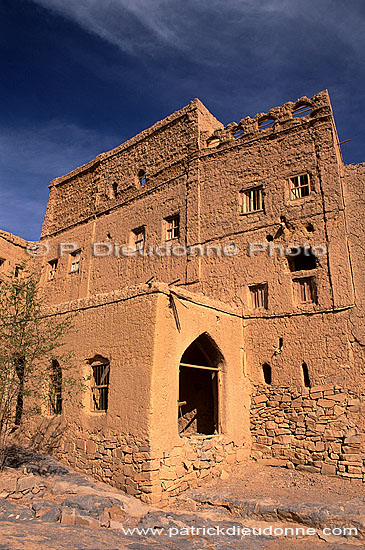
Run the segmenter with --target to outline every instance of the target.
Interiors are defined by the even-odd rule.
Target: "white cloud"
[[[164,0],[32,0],[36,3],[74,21],[86,30],[100,37],[117,46],[122,50],[128,53],[134,53],[151,51],[151,42],[157,39],[165,43],[183,46],[179,41],[179,34],[174,23],[170,7],[178,5],[173,1],[169,3]]]
[[[324,32],[333,32],[354,49],[360,50],[360,45],[364,40],[361,18],[356,10],[347,9],[345,5],[328,0],[323,0],[322,4],[315,0],[249,0],[30,0],[67,18],[78,24],[84,29],[115,45],[125,52],[139,56],[158,55],[163,49],[172,48],[188,55],[196,60],[212,63],[226,51],[233,52],[235,41],[248,39],[247,46],[253,49],[260,48],[260,32],[265,32],[265,28],[275,27],[276,23],[301,26],[306,23],[313,25],[315,31],[323,25]],[[276,37],[280,41],[285,42],[286,35]],[[255,36],[254,41],[250,40],[253,32]],[[316,40],[313,35],[307,39]]]

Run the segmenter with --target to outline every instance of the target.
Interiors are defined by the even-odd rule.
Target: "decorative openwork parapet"
[[[266,113],[258,113],[252,118],[248,116],[240,120],[240,123],[233,122],[229,123],[225,128],[216,130],[212,135],[207,138],[206,143],[207,147],[214,148],[224,143],[241,139],[251,139],[272,134],[278,130],[296,127],[313,119],[324,116],[330,116],[332,113],[329,97],[327,91],[323,91],[310,98],[303,96],[295,102],[290,101],[281,106],[272,108]]]

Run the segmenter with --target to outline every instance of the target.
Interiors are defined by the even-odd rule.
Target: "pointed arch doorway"
[[[190,436],[196,434],[213,435],[219,433],[219,377],[223,361],[223,357],[216,344],[208,334],[204,333],[190,344],[181,357],[179,369],[178,427],[180,436]]]

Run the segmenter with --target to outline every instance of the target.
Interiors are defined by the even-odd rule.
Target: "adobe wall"
[[[344,166],[343,192],[346,209],[346,231],[348,239],[348,245],[351,258],[351,272],[354,283],[356,307],[351,312],[349,319],[349,328],[351,348],[354,357],[354,361],[361,376],[356,379],[360,385],[363,376],[365,360],[364,348],[365,344],[365,288],[364,265],[364,252],[365,230],[364,218],[365,214],[365,164]]]
[[[151,365],[153,353],[153,331],[146,329],[149,325],[153,326],[156,313],[156,297],[147,287],[132,288],[83,300],[78,300],[50,308],[48,313],[52,315],[63,315],[75,312],[74,325],[65,342],[66,347],[74,352],[73,369],[76,376],[85,377],[86,391],[76,396],[64,396],[62,415],[49,416],[45,413],[35,427],[33,423],[25,427],[25,434],[17,434],[18,442],[23,436],[34,447],[51,452],[70,465],[95,477],[125,490],[131,494],[141,494],[139,474],[146,466],[150,457],[149,426],[151,415]],[[107,412],[93,410],[90,387],[91,371],[90,360],[99,355],[110,361],[110,373]]]
[[[249,428],[250,388],[242,370],[242,321],[239,311],[229,309],[223,304],[195,296],[185,291],[159,283],[152,283],[50,308],[49,313],[60,315],[77,310],[73,328],[67,339],[66,346],[75,350],[74,368],[80,375],[90,376],[89,359],[98,354],[110,360],[109,402],[107,412],[92,412],[90,408],[90,390],[84,392],[82,409],[77,400],[65,400],[62,417],[44,417],[37,428],[30,427],[26,437],[32,444],[51,451],[72,466],[120,488],[149,502],[161,502],[189,487],[193,487],[249,456],[251,446]],[[210,335],[224,357],[219,384],[219,433],[211,436],[200,435],[178,436],[179,362],[184,351],[203,331]],[[179,327],[171,306],[171,291],[175,295],[178,311]]]
[[[23,239],[4,231],[0,231],[0,275],[9,275],[14,272],[15,267],[22,265],[22,263],[30,260],[30,256],[26,252],[27,245],[28,243]]]
[[[120,190],[118,202],[111,198],[109,210],[99,212],[96,198],[74,180],[88,173],[84,167],[58,180],[51,186],[49,208],[53,209],[63,202],[53,194],[57,192],[67,202],[56,216],[62,226],[74,207],[84,216],[82,201],[68,195],[65,185],[94,201],[95,215],[74,226],[54,236],[42,236],[51,249],[44,261],[43,283],[52,304],[109,291],[120,286],[147,281],[152,276],[161,281],[170,282],[177,279],[192,290],[243,307],[246,315],[250,315],[248,300],[248,285],[266,280],[270,286],[269,312],[286,313],[301,310],[293,306],[292,291],[292,277],[285,258],[268,258],[259,253],[248,259],[247,250],[250,242],[262,242],[268,245],[267,237],[272,236],[274,246],[303,243],[328,245],[328,241],[337,243],[320,260],[316,275],[320,293],[317,311],[346,306],[354,302],[344,227],[337,139],[327,92],[323,92],[305,101],[313,107],[312,113],[301,119],[293,118],[292,113],[296,104],[291,102],[269,112],[278,117],[274,129],[258,130],[258,122],[263,114],[216,131],[212,136],[219,135],[219,146],[209,147],[214,122],[211,114],[203,108],[179,111],[169,124],[162,122],[140,134],[113,152],[107,153],[100,167],[107,172],[106,163],[127,154],[130,169],[116,170],[106,178],[111,186],[116,178]],[[117,258],[111,253],[108,258],[92,258],[91,242],[105,242],[122,246],[130,244],[133,229],[144,225],[146,233],[146,246],[165,245],[164,218],[179,212],[181,232],[178,243],[185,246],[204,245],[226,246],[233,242],[241,250],[237,258],[201,258],[193,257],[165,258],[156,256]],[[133,186],[133,197],[129,197],[125,184],[130,184],[143,160],[141,145],[148,150],[148,162],[153,163],[154,155],[162,144],[152,140],[163,139],[164,147],[181,147],[174,164],[167,154],[160,181],[151,173],[144,188]],[[69,275],[68,254],[59,260],[58,272],[54,280],[47,281],[46,262],[59,256],[58,247],[61,242],[75,242],[82,252],[80,273]],[[265,196],[265,211],[246,215],[241,215],[239,201],[240,192],[253,184],[263,184]],[[311,176],[312,194],[304,199],[289,201],[288,176],[308,171]],[[190,128],[196,148],[194,155],[184,156],[179,129],[175,139],[164,140],[165,133],[177,125]],[[234,138],[235,128],[245,128],[242,137]],[[286,224],[281,234],[281,216],[285,216]],[[179,172],[171,176],[177,165]],[[308,231],[309,223],[313,225],[313,231]],[[229,272],[230,284],[225,282]],[[193,120],[189,124],[187,114]],[[198,155],[198,144],[202,147]]]
[[[355,297],[342,189],[343,167],[329,99],[325,91],[311,98],[302,98],[295,104],[291,102],[255,117],[243,119],[238,125],[233,123],[211,136],[212,144],[202,152],[200,166],[201,181],[200,198],[201,221],[200,226],[201,242],[227,244],[234,243],[238,252],[235,257],[199,258],[203,293],[215,297],[227,303],[240,305],[244,318],[245,362],[247,374],[254,385],[261,384],[263,379],[262,366],[267,362],[272,368],[274,384],[301,385],[301,364],[307,363],[312,385],[336,383],[357,392],[363,367],[351,334],[351,320],[355,307]],[[323,245],[327,252],[318,257],[315,269],[291,271],[287,257],[278,253],[279,248],[304,244],[311,246]],[[263,211],[246,214],[240,212],[239,193],[253,186],[262,185],[265,205]],[[294,282],[297,277],[315,277],[317,293],[315,302],[303,304],[296,300]],[[309,196],[295,200],[289,200],[289,177],[301,173],[310,174],[311,192]],[[251,307],[249,285],[266,283],[268,287],[268,300],[267,309],[256,310]],[[293,110],[303,102],[313,110],[301,119],[293,118]],[[275,119],[274,127],[260,130],[258,124],[266,115]],[[249,254],[250,242],[266,247],[266,251]],[[267,254],[272,245],[273,255]],[[358,278],[363,277],[359,269]]]
[[[214,118],[199,100],[195,99],[186,107],[176,112],[109,152],[103,153],[87,164],[62,177],[53,180],[50,186],[50,194],[42,232],[44,238],[89,219],[103,215],[123,203],[133,201],[142,196],[148,196],[152,190],[173,181],[186,173],[186,160],[197,151],[202,133],[211,132],[215,129],[221,128],[222,124]],[[146,183],[142,188],[138,182],[138,173],[141,169],[146,172]]]
[[[148,281],[153,276],[160,281],[171,282],[180,278],[184,280],[186,258],[167,258],[154,254],[146,257],[134,256],[125,257],[120,255],[116,257],[113,252],[107,257],[93,257],[92,243],[107,242],[113,247],[116,243],[121,247],[131,245],[132,230],[144,224],[146,235],[146,242],[156,245],[165,245],[165,237],[164,218],[179,212],[181,221],[181,238],[184,243],[186,228],[184,221],[186,217],[185,195],[186,191],[186,178],[183,174],[172,182],[144,194],[138,200],[125,204],[122,209],[117,209],[102,217],[74,227],[61,234],[43,240],[51,247],[49,253],[42,258],[43,264],[42,285],[50,303],[55,304],[88,297]],[[70,273],[70,257],[67,252],[60,258],[59,249],[60,243],[75,243],[81,250],[80,272]],[[58,257],[57,271],[54,279],[48,281],[47,262]]]
[[[277,120],[273,128],[258,130],[258,121],[265,115],[260,113],[252,119],[245,119],[238,125],[228,125],[224,131],[215,133],[220,136],[220,145],[214,149],[206,149],[201,153],[200,170],[200,242],[227,244],[232,241],[240,251],[236,258],[200,259],[203,292],[229,303],[235,302],[243,304],[245,314],[251,314],[247,298],[247,285],[268,281],[269,287],[269,311],[278,314],[299,311],[293,304],[291,286],[291,275],[286,257],[278,257],[277,251],[271,258],[265,253],[248,254],[250,243],[261,243],[265,246],[286,246],[303,244],[328,246],[328,253],[320,257],[316,274],[320,293],[318,309],[346,306],[354,302],[344,222],[344,208],[341,190],[341,168],[336,150],[338,141],[327,92],[322,92],[311,99],[302,98],[312,109],[311,113],[300,119],[293,118],[294,103],[290,102],[265,114]],[[263,186],[264,206],[262,212],[242,213],[240,206],[240,193],[254,186]],[[309,173],[311,182],[310,196],[290,201],[289,177],[295,174]],[[235,139],[234,135],[239,128],[243,128],[243,135]],[[228,273],[230,277],[230,285],[222,284]]]
[[[42,284],[50,304],[55,304],[105,292],[125,286],[146,282],[152,277],[168,282],[179,279],[185,282],[186,258],[167,258],[153,254],[149,257],[116,257],[114,245],[121,247],[132,244],[133,230],[143,226],[145,230],[146,244],[155,246],[165,246],[165,233],[164,219],[179,212],[181,232],[179,242],[186,243],[188,239],[188,217],[186,197],[196,170],[190,160],[197,152],[201,137],[222,126],[198,100],[194,100],[190,105],[146,130],[114,150],[100,155],[96,160],[51,183],[46,217],[42,233],[42,242],[49,247],[49,252],[42,258],[43,264]],[[81,249],[80,273],[69,274],[69,253],[60,258],[59,247],[63,242],[74,243]],[[113,248],[109,258],[92,257],[92,244],[96,242],[110,243]],[[47,275],[47,263],[57,257],[59,261],[55,278],[49,282]],[[146,172],[146,183],[142,186],[137,183],[137,173],[142,167]],[[114,183],[118,190],[115,197],[112,190]]]
[[[225,304],[192,294],[179,287],[170,287],[160,284],[155,333],[155,350],[152,383],[152,399],[154,414],[151,419],[151,447],[156,458],[156,484],[162,492],[161,497],[174,496],[189,487],[195,487],[203,480],[217,476],[222,470],[249,457],[251,445],[251,438],[249,430],[249,416],[251,387],[243,369],[243,345],[241,312],[236,308],[228,308]],[[203,333],[208,334],[218,347],[224,359],[220,368],[218,389],[219,433],[211,436],[196,434],[179,436],[177,426],[177,408],[179,381],[179,364],[184,350]],[[173,297],[178,318],[179,328],[170,306],[170,291]]]
[[[365,480],[365,464],[364,460],[365,442],[363,373],[364,369],[364,325],[363,226],[365,172],[364,165],[344,166],[340,173],[345,212],[341,229],[347,236],[349,267],[341,259],[337,259],[338,270],[347,270],[354,292],[353,303],[345,310],[320,316],[320,322],[313,317],[297,319],[296,326],[291,339],[288,324],[275,320],[272,326],[281,327],[276,333],[284,335],[284,345],[282,351],[270,357],[257,342],[253,342],[250,365],[255,369],[255,356],[273,365],[273,378],[272,385],[263,384],[256,375],[251,414],[251,431],[253,440],[252,455],[266,463],[318,473]],[[312,388],[305,388],[300,366],[302,360],[308,364]],[[280,366],[286,362],[292,367],[290,375]],[[333,250],[337,245],[338,240],[337,234],[331,241]],[[256,373],[262,374],[258,360],[256,360]],[[298,334],[303,334],[306,338],[298,338]],[[262,322],[260,333],[265,330]],[[285,345],[289,341],[289,350]],[[247,339],[248,348],[251,342]]]

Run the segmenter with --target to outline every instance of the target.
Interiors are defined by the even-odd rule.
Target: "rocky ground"
[[[169,549],[226,550],[230,549],[251,550],[309,550],[326,549],[347,550],[364,547],[365,528],[364,489],[360,482],[269,467],[252,461],[229,474],[225,471],[221,478],[200,488],[185,492],[164,508],[151,507],[124,493],[65,467],[53,458],[14,448],[4,472],[0,474],[0,550],[64,550],[116,550]]]

